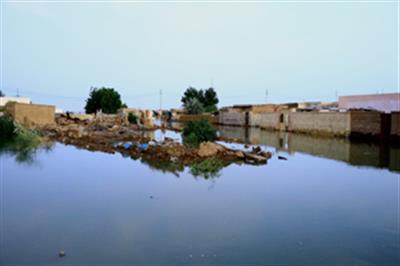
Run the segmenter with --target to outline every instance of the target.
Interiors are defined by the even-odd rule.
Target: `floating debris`
[[[58,254],[60,258],[66,256],[65,252],[66,251],[62,250],[58,252],[60,253]]]

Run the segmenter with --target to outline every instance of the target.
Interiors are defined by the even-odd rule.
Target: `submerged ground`
[[[193,175],[187,167],[175,174],[164,169],[117,155],[89,151],[56,143],[52,149],[42,150],[21,158],[11,152],[1,154],[2,201],[0,265],[27,264],[100,264],[104,265],[129,264],[214,264],[301,265],[319,264],[400,265],[399,204],[399,149],[333,139],[321,139],[298,135],[273,133],[255,130],[220,128],[220,136],[241,142],[262,145],[275,154],[264,166],[230,165],[212,176]],[[60,259],[57,253],[65,249],[66,256]],[[284,155],[288,160],[278,160],[277,155]],[[243,146],[235,143],[226,145]],[[156,139],[162,133],[156,132]]]

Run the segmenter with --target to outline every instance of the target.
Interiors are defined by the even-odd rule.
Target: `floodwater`
[[[221,128],[219,133],[222,138],[235,139],[243,144],[223,143],[229,146],[242,147],[246,144],[260,145],[274,154],[265,166],[231,165],[220,170],[219,174],[207,179],[192,175],[189,168],[170,172],[168,167],[161,167],[117,155],[88,151],[56,143],[52,149],[39,150],[29,156],[7,153],[1,154],[1,212],[0,265],[77,265],[136,265],[140,264],[177,265],[209,264],[298,265],[400,265],[399,196],[400,149],[335,139],[317,138],[301,135],[275,133],[253,129]],[[57,257],[60,250],[65,250],[66,257]],[[285,156],[288,160],[278,160],[277,155]]]

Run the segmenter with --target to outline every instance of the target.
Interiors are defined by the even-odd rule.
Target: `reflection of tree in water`
[[[207,180],[217,178],[221,175],[220,171],[225,167],[229,165],[229,163],[225,163],[219,160],[213,159],[209,159],[196,163],[190,166],[190,173],[195,177],[201,177]]]
[[[26,139],[17,137],[10,140],[4,140],[0,141],[0,155],[7,154],[15,157],[15,161],[22,164],[26,164],[30,165],[34,163],[37,152],[40,149],[45,150],[46,152],[50,151],[53,147],[53,143],[50,142],[42,143],[38,140]]]
[[[178,177],[179,177],[179,173],[183,172],[184,171],[184,167],[182,164],[169,161],[165,160],[148,160],[142,159],[141,162],[148,165],[150,168],[151,169],[157,170],[162,172],[165,173],[171,173]]]
[[[213,159],[208,159],[203,161],[202,161],[189,166],[189,173],[196,178],[213,179],[218,177],[222,174],[220,173],[221,169],[229,165],[229,163],[226,163],[219,160]],[[148,160],[142,159],[141,162],[147,165],[152,169],[160,171],[163,173],[169,173],[173,174],[178,177],[180,173],[184,171],[185,168],[186,167],[178,162],[173,162],[166,160]]]

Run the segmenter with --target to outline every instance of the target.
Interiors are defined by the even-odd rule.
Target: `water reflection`
[[[356,142],[347,139],[335,138],[328,138],[311,136],[303,134],[297,134],[285,132],[279,132],[263,130],[257,128],[225,127],[219,127],[219,134],[222,139],[231,140],[247,144],[262,145],[275,148],[278,151],[284,151],[292,154],[298,152],[345,162],[352,165],[361,166],[370,166],[378,168],[386,168],[392,171],[400,171],[400,148],[391,146],[387,144],[383,144]]]
[[[163,173],[170,173],[178,177],[180,173],[184,171],[184,169],[185,169],[183,165],[176,162],[167,161],[161,160],[148,160],[142,159],[141,162],[147,165],[150,169],[159,171]],[[132,158],[132,159],[136,160],[133,158]]]
[[[0,156],[7,155],[14,157],[16,162],[21,164],[32,165],[35,163],[36,157],[39,150],[43,150],[46,152],[50,152],[54,146],[53,142],[46,141],[41,143],[21,141],[18,139],[12,139],[14,140],[0,141]]]

